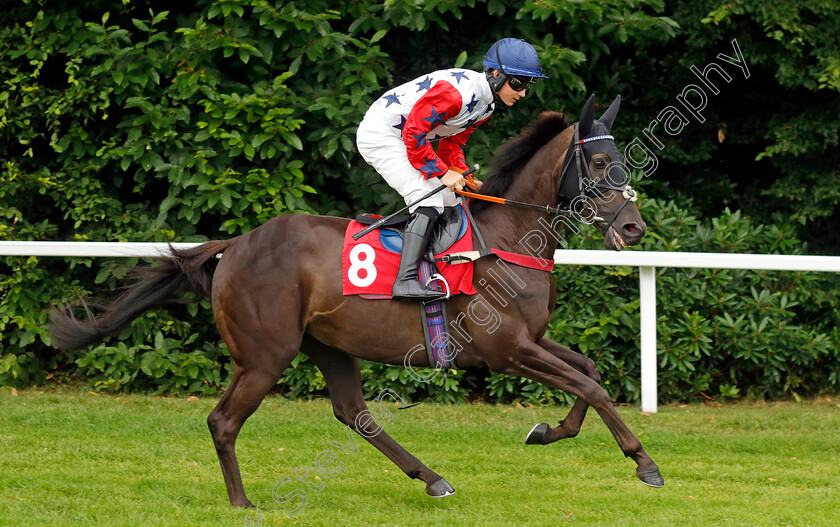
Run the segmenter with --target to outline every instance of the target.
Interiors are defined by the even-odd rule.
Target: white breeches
[[[381,118],[376,110],[372,109],[368,111],[359,126],[356,137],[357,147],[362,156],[385,180],[393,188],[402,196],[407,204],[414,202],[429,192],[442,186],[438,178],[426,180],[420,172],[411,165],[408,159],[405,145],[401,138],[395,136],[390,125]],[[410,213],[419,207],[434,207],[441,213],[446,206],[454,206],[460,203],[460,198],[452,191],[446,189],[411,207]]]

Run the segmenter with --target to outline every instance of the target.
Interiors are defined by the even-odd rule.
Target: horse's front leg
[[[387,409],[385,395],[395,401],[399,398],[392,390],[382,390],[373,403],[379,424],[372,416],[363,397],[359,360],[338,350],[325,345],[308,335],[304,335],[304,350],[321,371],[328,389],[336,418],[365,439],[392,461],[412,479],[419,479],[426,484],[426,493],[435,499],[455,494],[454,488],[441,476],[430,469],[383,431],[382,427],[395,416]]]
[[[538,444],[545,445],[561,439],[574,437],[579,433],[589,406],[585,400],[577,398],[567,416],[560,422],[558,426],[553,428],[547,423],[539,423],[532,428],[526,437],[526,444]],[[550,339],[544,337],[536,342],[541,347],[559,359],[570,365],[596,382],[600,384],[600,374],[593,360],[583,355],[557,343]]]
[[[642,482],[650,486],[659,487],[664,486],[664,481],[656,464],[645,451],[637,437],[633,434],[619,416],[612,404],[607,393],[596,381],[537,344],[527,340],[521,340],[514,345],[515,352],[507,355],[498,363],[488,364],[495,371],[525,377],[572,394],[593,407],[603,420],[626,456],[634,460],[638,464],[636,474]]]

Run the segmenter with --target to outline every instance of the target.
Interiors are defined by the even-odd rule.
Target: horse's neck
[[[551,222],[555,219],[544,211],[510,205],[490,204],[476,216],[476,223],[489,247],[524,254],[529,254],[545,259],[552,258],[557,242],[556,225]],[[564,133],[557,136],[535,154],[504,194],[505,199],[540,205],[557,206],[558,198],[557,191],[560,168],[570,140],[568,134]]]

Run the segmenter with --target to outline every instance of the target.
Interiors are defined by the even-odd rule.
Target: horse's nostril
[[[629,239],[633,239],[644,236],[646,227],[643,223],[641,225],[635,222],[623,224],[623,235]]]

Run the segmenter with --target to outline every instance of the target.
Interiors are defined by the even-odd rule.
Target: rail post
[[[640,290],[640,320],[641,334],[640,338],[641,356],[641,409],[645,412],[657,412],[657,330],[655,266],[639,266]]]

